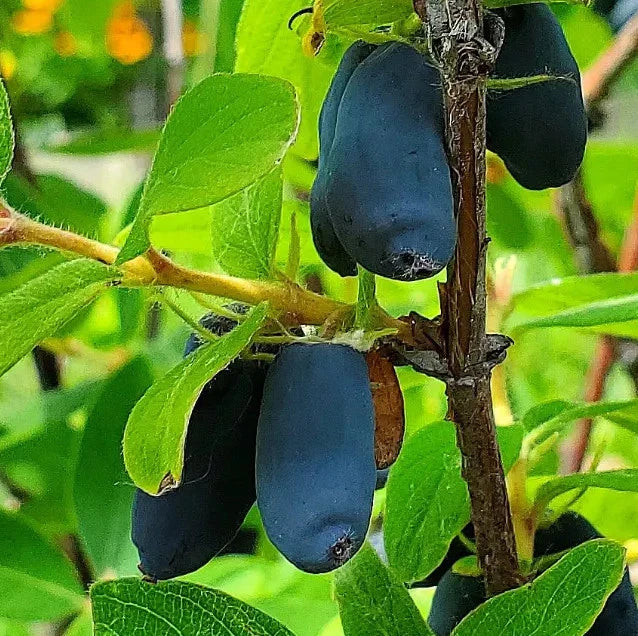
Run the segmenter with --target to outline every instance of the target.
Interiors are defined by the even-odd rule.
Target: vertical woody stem
[[[458,239],[455,259],[448,269],[448,280],[441,292],[443,327],[450,378],[447,383],[449,415],[456,425],[458,443],[463,460],[463,475],[468,484],[479,562],[484,573],[487,592],[491,596],[520,585],[517,553],[504,473],[497,442],[490,387],[491,363],[487,360],[485,271],[487,246],[486,225],[485,159],[486,73],[485,53],[491,47],[483,37],[483,17],[479,0],[449,0],[429,2],[418,0],[414,7],[429,28],[434,46],[434,55],[441,65],[447,118],[449,153],[452,167],[458,228]]]

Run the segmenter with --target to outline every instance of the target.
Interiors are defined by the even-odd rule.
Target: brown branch
[[[566,236],[574,249],[576,261],[581,272],[588,273],[635,270],[638,263],[638,191],[634,208],[634,219],[625,237],[617,265],[611,252],[601,239],[598,223],[592,206],[587,197],[584,186],[582,173],[580,169],[573,181],[560,189],[556,198],[558,215],[562,220]],[[589,113],[593,112],[605,97],[621,73],[638,54],[638,14],[630,19],[616,37],[608,49],[604,51],[583,76],[583,92]],[[638,390],[638,346],[607,336],[600,339],[587,375],[585,394],[585,399],[590,402],[599,401],[602,397],[607,376],[619,354]],[[573,437],[563,448],[562,469],[567,472],[581,471],[589,443],[593,423],[592,419],[583,419],[576,424]]]
[[[78,577],[85,591],[88,591],[91,585],[95,580],[95,576],[93,570],[92,565],[82,545],[80,538],[74,534],[68,534],[60,538],[60,544],[63,550],[73,564],[75,568]]]
[[[49,391],[59,389],[61,385],[61,364],[58,356],[54,353],[38,345],[33,349],[32,353],[41,388],[45,391]]]
[[[582,271],[590,273],[616,270],[615,260],[609,249],[601,240],[597,221],[592,207],[586,195],[581,170],[573,181],[560,189],[557,200],[559,216],[563,219],[567,236],[576,251],[577,260]],[[592,110],[608,93],[611,87],[620,74],[638,54],[638,13],[629,20],[610,45],[583,75],[583,91],[588,110]]]
[[[627,273],[635,270],[638,266],[638,189],[637,187],[634,200],[632,220],[625,234],[621,247],[618,260],[618,271]]]
[[[491,367],[487,357],[486,318],[486,287],[485,276],[487,243],[485,220],[485,182],[486,160],[485,117],[485,80],[488,69],[483,60],[489,45],[484,39],[480,3],[476,0],[454,0],[443,4],[426,0],[415,3],[415,9],[428,24],[442,71],[446,106],[450,162],[453,168],[458,229],[458,240],[455,258],[448,270],[448,280],[441,293],[443,324],[448,371],[447,388],[449,415],[456,425],[458,443],[462,456],[462,472],[468,486],[479,561],[484,574],[488,595],[496,595],[521,584],[514,534],[503,469],[497,443],[490,384]]]
[[[601,240],[597,221],[592,207],[587,197],[583,183],[582,172],[579,171],[573,181],[559,190],[557,201],[559,215],[563,220],[567,236],[575,250],[577,261],[581,270],[588,273],[610,271],[616,271],[615,260],[609,249]],[[610,45],[584,74],[582,79],[583,91],[588,110],[592,111],[607,94],[619,75],[638,54],[638,13],[629,20]]]
[[[627,22],[617,35],[609,48],[603,52],[590,68],[583,75],[582,81],[583,93],[589,109],[606,97],[617,78],[638,54],[638,13]]]
[[[599,338],[593,358],[588,371],[586,381],[585,402],[598,402],[602,397],[607,376],[616,358],[616,342],[614,338],[607,336]],[[593,425],[593,418],[585,418],[577,422],[573,437],[567,445],[563,453],[563,472],[567,474],[577,472],[582,469],[588,447]]]
[[[573,180],[558,190],[556,196],[558,215],[562,222],[564,232],[574,251],[574,256],[578,267],[581,272],[594,273],[614,271],[616,267],[615,260],[611,252],[600,236],[600,229],[592,206],[587,196],[583,182],[582,173],[580,169]]]
[[[603,396],[606,379],[619,354],[624,352],[629,372],[636,376],[636,368],[632,371],[631,364],[635,367],[638,354],[636,348],[623,347],[623,342],[611,336],[604,336],[600,338],[586,378],[585,401],[590,402],[598,402]],[[564,472],[569,473],[578,472],[582,469],[589,444],[593,423],[591,418],[581,419],[576,425],[573,438],[566,448],[563,456]],[[634,203],[634,210],[632,222],[626,232],[621,249],[617,268],[619,272],[632,272],[638,265],[638,190],[637,190]]]

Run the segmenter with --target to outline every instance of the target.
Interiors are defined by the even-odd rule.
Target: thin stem
[[[253,339],[254,342],[258,344],[266,344],[273,345],[288,344],[294,341],[309,341],[309,339],[304,337],[296,338],[298,337],[284,336],[258,336]]]
[[[618,339],[608,336],[604,336],[599,339],[595,353],[588,372],[585,393],[585,401],[594,403],[602,400],[607,377],[618,356],[619,344]],[[573,439],[566,449],[564,461],[564,473],[578,472],[582,469],[593,427],[593,421],[590,417],[579,421],[576,425]],[[618,261],[618,271],[627,273],[635,270],[638,265],[638,189],[637,189],[634,202],[634,208],[632,221],[625,234]]]
[[[114,247],[79,235],[72,232],[39,223],[19,214],[15,213],[0,203],[0,246],[12,244],[31,244],[57,248],[62,251],[66,251],[110,265],[114,263],[119,250]],[[123,265],[123,269],[128,276],[141,283],[145,280],[148,285],[155,281],[155,274],[149,262],[141,256]]]
[[[210,298],[203,294],[195,292],[190,292],[191,297],[202,307],[210,311],[219,316],[225,317],[238,322],[245,320],[245,315],[237,313],[227,308],[221,304],[213,302]]]
[[[337,311],[345,309],[347,305],[329,298],[312,293],[291,282],[256,281],[196,270],[180,266],[152,249],[145,255],[122,265],[125,276],[123,284],[130,286],[165,286],[183,289],[193,292],[227,298],[253,305],[268,301],[271,309],[289,324],[321,324]],[[0,205],[0,246],[12,244],[32,244],[52,247],[96,260],[109,265],[113,264],[118,254],[117,248],[67,231],[45,225],[13,212],[6,206]],[[384,314],[382,318],[384,327],[394,327],[400,331],[405,330],[405,324]]]
[[[462,531],[458,535],[459,540],[467,550],[473,554],[476,554],[476,546],[474,542],[467,537],[465,535]]]
[[[573,248],[580,270],[585,273],[611,271],[633,272],[638,265],[638,191],[635,200],[633,221],[625,236],[617,265],[611,252],[601,239],[599,226],[592,206],[586,194],[581,170],[572,182],[560,189],[557,198],[557,212],[563,222],[566,234]],[[583,76],[583,91],[588,110],[592,113],[605,97],[622,72],[638,56],[638,13],[626,23],[609,47],[599,57]],[[621,349],[626,353],[625,366],[638,388],[638,354],[635,348],[630,350],[618,339],[605,336],[600,339],[589,369],[585,391],[587,401],[596,402],[602,398],[606,379]],[[584,419],[576,424],[573,438],[564,447],[562,456],[563,472],[577,472],[581,470],[588,447],[593,425],[592,419]]]
[[[293,282],[297,280],[300,265],[301,255],[300,237],[297,225],[297,216],[295,211],[292,211],[290,219],[290,238],[288,254],[285,272],[286,277]]]
[[[589,403],[595,403],[602,399],[607,376],[613,365],[616,358],[616,342],[614,338],[608,336],[604,336],[599,339],[587,376],[584,400]],[[593,424],[593,418],[586,418],[581,420],[576,424],[574,437],[571,443],[563,472],[568,473],[579,472],[582,468],[589,445]]]
[[[583,93],[590,109],[605,97],[621,73],[638,54],[638,14],[635,14],[624,26],[617,35],[610,46],[596,61],[583,76]]]
[[[426,22],[442,70],[450,161],[453,175],[458,228],[456,256],[448,271],[447,282],[442,293],[442,314],[449,374],[447,389],[449,416],[456,423],[457,441],[462,457],[462,473],[468,485],[479,563],[484,573],[487,593],[491,596],[518,586],[521,582],[514,533],[503,468],[497,443],[490,384],[491,367],[486,360],[486,256],[487,244],[485,210],[486,135],[485,130],[486,68],[482,58],[485,47],[480,0],[450,0],[443,4],[430,0],[414,0],[415,11]]]
[[[270,363],[274,362],[276,356],[274,354],[264,353],[243,353],[241,357],[246,360],[259,361]]]
[[[185,312],[165,294],[160,294],[157,299],[159,303],[165,305],[171,310],[197,333],[201,336],[204,341],[213,341],[219,338],[193,319]]]
[[[213,274],[180,266],[157,252],[150,250],[147,257],[157,277],[156,282],[158,284],[229,298],[252,305],[267,301],[273,308],[286,314],[289,322],[304,324],[322,324],[327,317],[343,304],[331,299],[313,294],[293,283],[279,282],[254,281],[218,274]]]

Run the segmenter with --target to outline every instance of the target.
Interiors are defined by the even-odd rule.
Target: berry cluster
[[[236,534],[256,500],[268,537],[287,559],[306,572],[327,572],[345,563],[362,545],[368,528],[377,478],[374,446],[375,414],[365,356],[346,345],[296,343],[278,348],[274,362],[269,367],[263,362],[239,357],[205,386],[196,403],[188,427],[182,483],[174,489],[155,497],[138,490],[134,499],[132,539],[139,551],[141,571],[151,579],[167,579],[194,571],[221,552]],[[203,319],[203,325],[219,336],[227,332],[236,324],[231,320],[210,315]],[[198,336],[191,336],[186,347],[186,356],[203,343]]]
[[[433,61],[410,46],[395,42],[378,46],[357,42],[345,53],[325,101],[320,118],[320,152],[318,173],[311,194],[311,222],[316,248],[327,266],[343,276],[355,275],[357,263],[372,272],[393,279],[410,281],[429,277],[441,271],[454,255],[456,230],[450,168],[446,151],[444,109],[441,76]],[[491,77],[502,79],[550,75],[553,79],[532,83],[515,90],[489,91],[487,109],[487,147],[501,157],[516,180],[529,190],[557,187],[571,180],[582,161],[587,137],[587,122],[581,92],[579,71],[560,26],[550,9],[544,4],[529,4],[496,11],[505,24],[505,38]]]

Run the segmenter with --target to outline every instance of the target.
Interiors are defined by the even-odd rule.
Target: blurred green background
[[[295,213],[302,240],[302,277],[308,285],[339,298],[353,300],[357,281],[340,279],[322,266],[310,238],[307,199],[317,157],[316,116],[344,43],[330,41],[316,61],[303,57],[297,33],[286,30],[286,19],[305,4],[296,0],[263,2],[264,28],[260,38],[234,40],[243,0],[192,0],[162,4],[176,8],[178,21],[171,24],[158,0],[0,0],[0,71],[9,93],[19,140],[14,168],[4,184],[4,195],[13,207],[35,218],[108,242],[118,242],[120,233],[130,222],[161,126],[179,85],[187,87],[214,71],[228,72],[237,69],[283,76],[297,86],[304,111],[300,136],[285,164],[286,192],[280,244],[281,262],[286,260],[291,214]],[[189,331],[182,320],[144,291],[112,289],[58,334],[0,379],[0,634],[91,634],[90,618],[71,564],[88,579],[135,574],[137,559],[129,538],[129,518],[133,487],[122,466],[121,437],[130,409],[146,388],[179,360]],[[579,273],[578,261],[561,225],[557,192],[527,192],[518,186],[494,157],[489,157],[488,194],[490,329],[507,331],[518,319],[514,295],[536,284]],[[246,524],[257,532],[256,554],[221,556],[187,579],[215,586],[272,614],[301,636],[340,634],[338,611],[331,592],[332,577],[304,575],[285,562],[267,542],[254,510]],[[584,185],[598,221],[603,242],[617,255],[634,212],[638,159],[638,64],[625,71],[603,104],[604,122],[592,133],[583,170]],[[536,404],[555,399],[581,401],[597,335],[556,328],[520,336],[494,381],[495,406],[499,424],[514,421]],[[156,218],[151,240],[180,263],[212,270],[210,209]],[[605,494],[592,490],[577,504],[605,535],[621,541],[638,540],[638,494]],[[587,69],[610,44],[613,34],[604,19],[586,7],[555,5],[581,69]],[[401,368],[409,434],[446,415],[443,385]],[[415,311],[431,318],[439,313],[436,280],[407,284],[378,280],[379,299],[396,316]],[[9,248],[0,252],[0,293],[11,289],[34,272],[46,270],[63,257],[43,249]],[[618,468],[638,465],[638,446],[633,435],[600,421],[595,434],[606,446],[605,465]],[[636,388],[625,364],[615,364],[605,388],[607,399],[634,398]],[[169,292],[195,320],[206,311],[189,295]],[[22,559],[40,563],[31,580],[18,577],[10,566]],[[42,384],[58,366],[60,387],[44,391]],[[412,591],[423,611],[427,611],[431,590]],[[555,453],[537,471],[554,472],[559,458]],[[182,48],[185,61],[173,60],[165,52]],[[377,509],[381,511],[384,493],[379,492]]]

